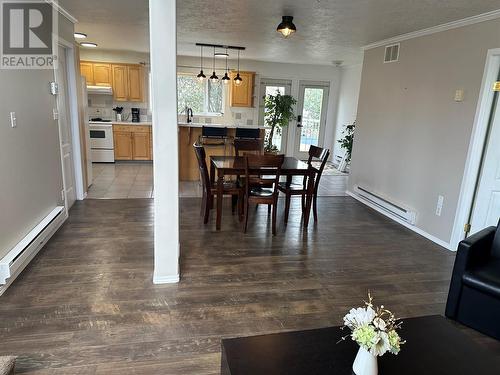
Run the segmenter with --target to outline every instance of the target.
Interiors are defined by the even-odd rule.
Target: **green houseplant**
[[[341,147],[347,151],[346,160],[347,164],[351,159],[352,151],[353,146],[354,132],[356,125],[356,121],[355,121],[351,124],[347,124],[342,134],[343,134],[343,138],[337,141],[340,143]]]
[[[280,150],[272,143],[274,133],[281,134],[282,128],[288,125],[289,121],[294,120],[295,116],[293,111],[293,107],[296,103],[296,99],[289,95],[281,95],[278,91],[276,95],[269,95],[263,99],[265,99],[265,125],[271,128],[265,139],[264,151],[267,153],[276,153]]]

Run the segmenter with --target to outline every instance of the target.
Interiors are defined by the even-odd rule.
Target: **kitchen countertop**
[[[134,125],[151,126],[152,124],[152,122],[120,122],[114,121],[110,122],[102,121],[89,121],[89,124],[97,124],[104,125],[108,124],[117,125]]]
[[[204,126],[211,127],[226,127],[230,129],[233,128],[258,129],[268,129],[269,127],[262,125],[235,125],[217,124],[211,123],[213,124],[201,123],[194,123],[178,122],[178,126],[181,127],[187,127],[200,128]]]

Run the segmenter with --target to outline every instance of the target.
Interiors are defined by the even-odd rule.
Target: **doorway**
[[[290,80],[271,79],[263,78],[260,84],[260,93],[259,97],[261,98],[259,106],[259,124],[265,125],[266,116],[265,103],[265,97],[279,93],[282,95],[291,95],[291,91],[292,81]],[[280,153],[286,153],[288,133],[288,128],[284,127],[281,132],[275,132],[273,138],[273,143],[278,149]],[[269,131],[270,130],[266,130],[266,137]]]
[[[323,145],[329,96],[329,82],[299,82],[299,92],[297,124],[295,143],[294,156],[300,159],[304,160],[308,158],[308,152],[311,145],[322,147]]]

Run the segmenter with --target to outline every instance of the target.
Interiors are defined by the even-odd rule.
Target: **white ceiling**
[[[498,9],[500,5],[499,0],[207,0],[177,0],[178,54],[195,56],[199,55],[199,48],[193,45],[198,42],[228,44],[246,46],[247,50],[242,54],[242,58],[265,61],[317,64],[329,64],[338,59],[350,64],[360,61],[361,57],[360,47],[376,41]],[[90,35],[88,39],[98,43],[100,48],[145,52],[149,51],[148,24],[148,0],[61,0],[58,2],[81,22],[75,28]],[[293,37],[284,40],[275,30],[283,15],[293,15],[298,31]]]

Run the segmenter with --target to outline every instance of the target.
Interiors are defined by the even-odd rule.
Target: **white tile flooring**
[[[96,199],[144,198],[153,198],[153,166],[152,162],[117,162],[115,163],[93,163],[93,183],[88,192],[87,198]]]
[[[153,164],[150,162],[117,162],[113,164],[99,163],[93,163],[94,181],[88,192],[87,198],[93,199],[154,198],[153,185]],[[348,175],[340,176],[335,176],[323,175],[321,181],[318,191],[318,196],[344,196],[347,186]],[[192,182],[180,182],[180,197],[201,197],[202,192],[200,183],[197,181]]]

